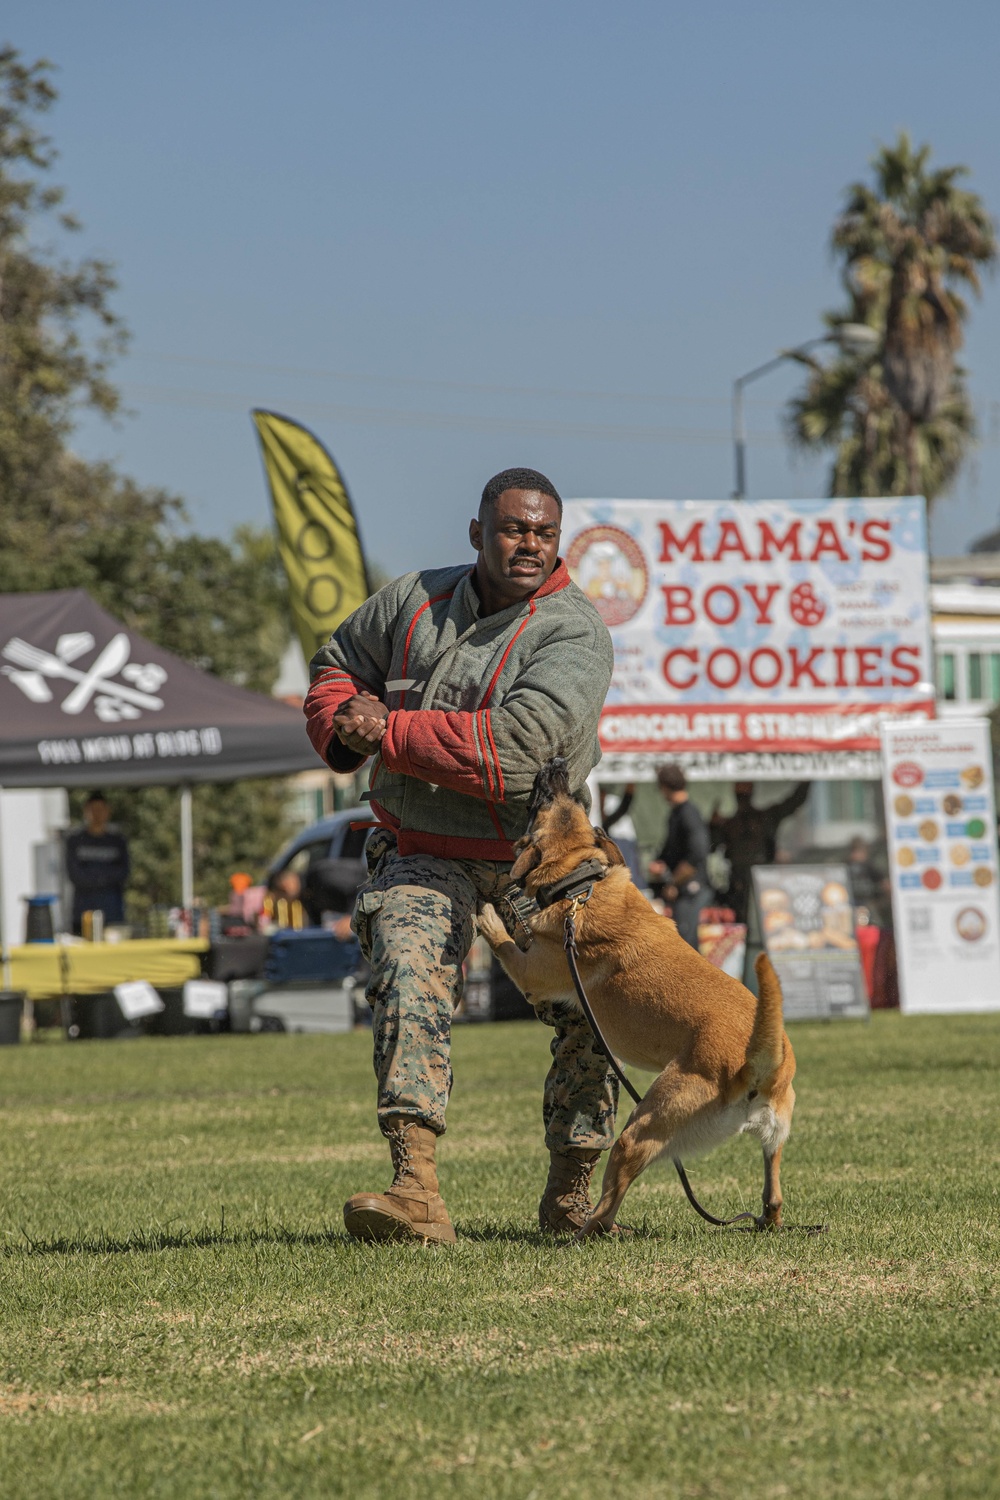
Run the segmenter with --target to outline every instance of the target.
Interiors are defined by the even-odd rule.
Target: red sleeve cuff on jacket
[[[492,801],[500,800],[500,780],[490,765],[486,748],[487,730],[477,722],[485,715],[437,710],[396,710],[389,713],[386,732],[381,742],[381,754],[387,769],[465,794]]]
[[[333,769],[339,771],[351,771],[361,765],[367,757],[355,753],[341,743],[335,733],[333,718],[347,700],[359,693],[373,691],[368,684],[338,668],[328,668],[315,678],[309,689],[303,705],[307,721],[307,734],[318,755]]]

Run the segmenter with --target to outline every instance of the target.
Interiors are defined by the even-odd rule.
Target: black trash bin
[[[27,901],[25,943],[52,943],[54,939],[54,906],[58,898],[54,895],[40,895],[23,898]]]
[[[21,1038],[21,1026],[24,998],[23,992],[0,990],[0,1045],[11,1045],[19,1043]]]
[[[73,1024],[76,1028],[76,1036],[82,1039],[110,1039],[118,1037],[137,1036],[141,1034],[140,1026],[127,1020],[124,1016],[116,998],[112,991],[73,997]]]

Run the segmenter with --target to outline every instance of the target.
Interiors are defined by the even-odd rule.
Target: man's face
[[[88,802],[84,809],[84,822],[88,831],[95,834],[99,834],[103,832],[109,820],[110,812],[109,804],[101,799]]]
[[[557,562],[560,533],[560,513],[555,499],[536,491],[513,489],[503,492],[494,505],[487,507],[480,522],[479,518],[470,522],[470,541],[480,556],[480,563],[498,597],[512,604],[532,596],[549,578]]]
[[[738,807],[744,807],[750,805],[753,792],[753,784],[745,782],[737,782],[734,786],[734,791],[736,802]]]

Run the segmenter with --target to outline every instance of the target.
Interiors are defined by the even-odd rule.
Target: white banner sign
[[[897,499],[761,502],[593,500],[566,503],[562,552],[573,578],[598,608],[615,641],[615,672],[599,729],[605,757],[600,773],[642,774],[668,756],[683,762],[694,777],[746,776],[755,779],[876,774],[880,722],[886,717],[933,717],[924,500],[912,497]]]
[[[146,981],[137,980],[123,982],[115,986],[113,992],[125,1019],[130,1022],[162,1012],[165,1008],[161,999],[154,987]]]
[[[203,979],[187,980],[183,988],[183,1013],[190,1018],[211,1020],[219,1018],[225,1014],[228,1003],[228,990],[226,984],[216,981]]]
[[[886,727],[884,731],[884,791],[901,1002],[903,1012],[956,1012],[1000,1009],[1000,915],[996,828],[989,726],[984,719]]]

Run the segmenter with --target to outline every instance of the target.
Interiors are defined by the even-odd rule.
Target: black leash
[[[564,922],[564,947],[571,976],[579,1001],[597,1042],[623,1087],[636,1104],[641,1103],[641,1097],[628,1078],[616,1059],[603,1035],[589,1002],[578,968],[575,920],[578,909],[587,903],[592,895],[593,881],[582,890],[574,892]],[[707,1222],[718,1227],[726,1227],[745,1221],[751,1221],[761,1230],[767,1227],[764,1217],[745,1211],[727,1219],[721,1219],[708,1212],[697,1200],[682,1163],[677,1157],[672,1160],[688,1201],[697,1213]],[[556,896],[545,903],[551,905]]]

